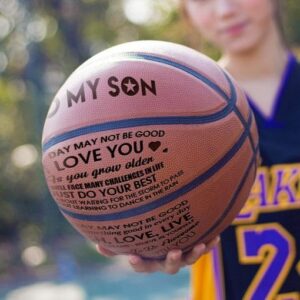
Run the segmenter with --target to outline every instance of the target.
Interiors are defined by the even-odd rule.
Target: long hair
[[[285,15],[286,7],[285,9],[286,4],[286,0],[271,0],[273,1],[275,16],[276,25],[277,25],[281,38],[281,39],[285,46],[288,46],[288,42],[285,31]]]

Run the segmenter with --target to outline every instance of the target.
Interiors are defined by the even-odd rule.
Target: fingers
[[[145,262],[140,257],[131,255],[130,257],[129,255],[128,261],[131,266],[135,272],[146,272],[146,267]]]
[[[199,244],[195,246],[192,250],[183,257],[182,251],[178,249],[169,251],[165,259],[166,260],[145,260],[138,256],[134,255],[128,255],[128,261],[131,266],[135,272],[144,273],[151,273],[159,271],[168,274],[176,274],[181,268],[185,266],[194,264],[200,257],[214,248],[218,243],[221,238],[217,237],[206,244]],[[97,249],[99,253],[107,257],[111,257],[116,255],[115,253],[107,249],[97,245]]]
[[[206,247],[204,243],[197,245],[185,256],[185,260],[184,261],[186,265],[191,265],[195,263],[202,255],[206,253],[207,248]]]
[[[106,257],[112,257],[116,255],[116,253],[112,252],[113,251],[107,249],[103,247],[98,244],[96,246],[96,251],[97,249],[98,253]]]
[[[165,261],[163,262],[162,267],[162,271],[168,274],[176,274],[180,269],[182,265],[182,251],[180,250],[173,250],[168,253]]]
[[[217,237],[209,242],[206,246],[206,252],[208,252],[212,250],[220,241],[220,237],[218,235]]]
[[[132,255],[128,258],[129,263],[135,272],[142,273],[151,273],[155,272],[160,271],[161,267],[160,264],[162,263],[158,261],[151,261],[143,260],[141,257]]]
[[[201,256],[209,252],[219,243],[220,239],[219,235],[218,237],[217,237],[206,244],[206,245],[202,243],[195,246],[190,252],[185,255],[185,257],[184,261],[186,265],[191,265],[195,263]]]
[[[168,274],[176,274],[180,269],[182,265],[182,251],[180,250],[171,250],[167,255],[166,259],[162,261],[154,260],[144,260],[141,258],[137,256],[130,256],[129,258],[129,262],[134,271],[142,273],[151,273],[160,271],[161,272]]]

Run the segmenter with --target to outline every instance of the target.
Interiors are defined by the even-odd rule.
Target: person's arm
[[[187,253],[183,256],[181,250],[173,250],[168,253],[165,260],[145,260],[138,256],[134,255],[129,255],[128,258],[129,263],[134,271],[144,273],[162,272],[169,274],[175,274],[183,267],[188,266],[193,264],[203,255],[211,250],[215,246],[216,246],[220,239],[219,237],[218,237],[206,244],[197,244],[191,251]],[[97,244],[97,249],[100,254],[107,257],[112,257],[116,255],[115,253],[104,248]]]

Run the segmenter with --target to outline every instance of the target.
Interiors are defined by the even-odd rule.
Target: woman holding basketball
[[[286,45],[280,16],[281,0],[182,0],[183,9],[187,18],[203,37],[218,47],[222,53],[219,63],[236,79],[246,92],[255,115],[260,136],[260,149],[262,160],[262,166],[257,173],[257,177],[248,201],[233,224],[221,236],[221,242],[215,247],[217,239],[207,245],[199,244],[187,255],[183,257],[180,249],[169,252],[165,261],[143,261],[140,257],[132,256],[128,259],[136,272],[148,272],[161,271],[172,274],[177,272],[183,266],[193,264],[192,272],[193,300],[201,300],[226,299],[231,300],[300,299],[300,232],[299,228],[300,208],[299,186],[300,170],[300,140],[298,134],[300,130],[300,66]],[[104,249],[100,249],[101,254],[113,255]],[[207,255],[202,255],[212,249]]]
[[[300,146],[298,134],[300,126],[298,121],[300,117],[300,67],[294,56],[286,46],[280,14],[281,10],[281,0],[184,0],[183,5],[187,17],[199,32],[211,42],[220,48],[223,54],[219,64],[229,71],[246,91],[255,115],[260,137],[260,149],[262,160],[262,166],[257,173],[257,177],[248,201],[232,226],[221,235],[221,246],[199,260],[193,267],[193,299],[251,299],[255,300],[272,299],[300,299],[300,242],[299,219],[300,215],[298,189],[299,178]]]

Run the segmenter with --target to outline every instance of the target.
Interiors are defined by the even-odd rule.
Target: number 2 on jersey
[[[249,286],[242,300],[264,300],[275,299],[292,266],[295,259],[295,240],[279,223],[268,223],[259,225],[239,226],[236,230],[240,263],[245,264],[259,264],[261,265],[255,276]]]

